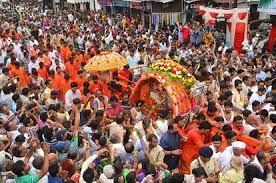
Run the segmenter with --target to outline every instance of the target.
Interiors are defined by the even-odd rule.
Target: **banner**
[[[142,10],[143,8],[143,4],[140,2],[131,2],[130,6],[131,4],[131,8],[139,10]]]
[[[103,6],[112,6],[112,0],[97,0],[97,4],[98,3]]]
[[[112,0],[112,6],[123,7],[128,7],[128,2],[119,0]]]
[[[276,0],[260,0],[258,8],[259,13],[260,12],[262,12],[270,14],[276,15]]]

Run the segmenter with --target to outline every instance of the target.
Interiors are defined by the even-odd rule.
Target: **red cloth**
[[[244,131],[244,127],[239,128],[236,124],[233,124],[232,127],[233,129],[238,131],[239,133],[243,133]]]
[[[245,31],[246,25],[247,24],[238,22],[239,23],[236,23],[235,37],[234,40],[234,47],[238,50],[239,54],[242,50],[242,42],[244,41],[245,35]]]
[[[133,75],[131,70],[129,69],[122,69],[118,71],[118,75],[128,80],[133,76],[131,75]]]
[[[180,170],[181,173],[190,174],[190,166],[191,162],[199,156],[199,149],[204,146],[204,145],[209,146],[209,144],[204,144],[205,139],[205,135],[199,132],[198,129],[194,129],[190,131],[189,131],[187,135],[188,138],[181,148],[182,148],[183,152],[181,157],[181,161]]]
[[[185,41],[189,41],[190,39],[190,28],[188,27],[183,27],[181,30],[181,31],[183,35],[183,40]]]
[[[210,15],[212,18],[216,18],[217,17],[219,13],[215,12],[210,12]]]
[[[116,116],[120,115],[123,111],[122,105],[120,104],[118,104],[115,108],[111,107],[106,109],[106,111],[107,115],[113,118],[116,118]]]
[[[240,12],[242,13],[238,13],[238,16],[240,19],[241,20],[245,19],[247,15],[247,12]]]
[[[268,49],[270,53],[272,53],[273,47],[274,46],[276,46],[276,24],[273,24],[272,27],[269,37],[268,44]]]
[[[215,25],[216,23],[216,21],[214,20],[209,20],[208,23],[212,25]]]
[[[198,11],[199,15],[203,15],[207,12],[204,10],[200,10]]]
[[[224,17],[228,19],[232,17],[233,13],[226,13],[225,12]]]
[[[231,22],[227,22],[227,25],[228,27],[230,33],[232,28],[232,23]]]

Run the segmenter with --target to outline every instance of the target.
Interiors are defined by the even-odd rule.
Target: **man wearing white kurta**
[[[244,152],[246,145],[246,144],[240,141],[237,141],[232,143],[232,146],[227,147],[221,154],[218,159],[219,168],[220,167],[222,168],[222,172],[226,172],[226,171],[231,169],[231,167],[230,163],[233,156],[236,156],[240,158],[244,165],[249,163],[249,159],[242,155],[243,151]]]
[[[73,100],[77,98],[81,99],[81,93],[79,89],[76,88],[78,87],[77,83],[73,82],[71,84],[71,89],[68,90],[65,95],[65,107],[67,111],[69,111],[73,103]]]

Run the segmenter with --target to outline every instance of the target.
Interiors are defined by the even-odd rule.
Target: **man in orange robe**
[[[91,48],[88,48],[86,54],[84,56],[84,60],[86,63],[92,58],[91,55]]]
[[[90,87],[90,83],[87,81],[85,81],[81,87],[79,89],[82,95],[84,95],[84,90],[89,90],[89,91],[90,94],[90,89],[89,89]]]
[[[70,48],[68,47],[67,43],[64,42],[61,47],[60,54],[60,55],[63,59],[65,64],[67,61],[68,61],[71,54]]]
[[[71,81],[70,76],[67,72],[64,76],[64,78],[65,79],[61,80],[60,85],[61,95],[63,100],[66,99],[64,98],[66,93],[71,87],[71,85],[70,87]]]
[[[48,71],[45,65],[43,64],[45,63],[40,62],[39,65],[39,69],[37,70],[38,74],[38,76],[42,78],[46,81],[47,80],[49,76],[48,75]]]
[[[52,69],[50,72],[49,70],[49,78],[52,82],[52,88],[55,90],[59,91],[60,87],[60,78],[58,77],[56,77],[55,73]]]
[[[46,67],[48,67],[49,68],[52,63],[51,62],[50,56],[49,55],[49,51],[46,50],[44,54],[43,53],[43,57],[45,62]]]
[[[261,145],[262,145],[260,140],[253,138],[247,135],[244,135],[243,119],[242,117],[238,115],[239,116],[235,116],[233,120],[233,124],[232,126],[233,130],[237,135],[237,140],[241,141],[245,143],[246,143],[246,153],[247,151],[249,155],[250,154],[254,155],[262,148]]]
[[[84,57],[82,53],[80,52],[82,51],[77,51],[76,58],[76,60],[79,67],[83,61],[84,63]]]
[[[124,66],[124,68],[118,71],[118,76],[124,78],[129,81],[131,81],[133,77],[133,73],[132,72],[129,68],[129,66]]]
[[[205,143],[205,136],[208,135],[212,126],[211,125],[208,121],[204,121],[199,125],[197,129],[194,129],[190,131],[183,137],[181,138],[184,138],[185,142],[182,147],[183,152],[181,158],[180,171],[181,173],[190,174],[190,166],[191,162],[199,156],[199,149],[204,146],[209,146],[210,144]]]
[[[37,57],[39,52],[41,51],[36,47],[38,46],[34,45],[33,46],[33,50],[31,52],[31,56]]]
[[[20,87],[24,87],[28,85],[29,81],[28,77],[24,68],[22,67],[20,67],[20,63],[19,62],[15,62],[15,66],[11,71],[11,77],[15,77],[18,76],[19,80],[19,85]]]
[[[97,75],[92,75],[91,78],[93,80],[90,80],[90,86],[89,88],[91,93],[95,93],[96,90],[99,89],[103,90],[104,88],[103,83],[100,81],[99,80]]]
[[[79,88],[83,86],[83,83],[87,81],[87,77],[86,79],[84,72],[82,70],[78,70],[77,74],[78,72],[78,75],[75,80],[75,83],[76,81],[78,85],[79,87]]]
[[[10,71],[15,68],[15,66],[16,58],[14,57],[9,58],[11,59],[11,61],[7,66],[7,67]]]
[[[59,80],[63,80],[64,78],[64,74],[59,66],[57,66],[56,69],[56,76]]]
[[[72,80],[75,80],[77,76],[77,72],[79,68],[74,61],[73,57],[70,57],[69,60],[69,62],[65,63],[65,70],[69,73],[70,73]]]

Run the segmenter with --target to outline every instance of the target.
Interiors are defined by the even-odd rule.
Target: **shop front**
[[[173,25],[177,23],[183,23],[184,19],[183,6],[183,2],[182,0],[178,0],[172,1],[169,0],[164,3],[162,2],[152,2],[152,23],[156,29],[160,26],[169,25]]]

